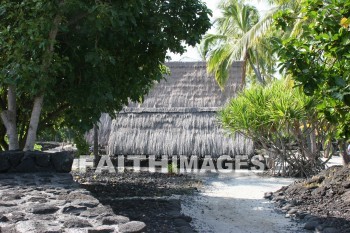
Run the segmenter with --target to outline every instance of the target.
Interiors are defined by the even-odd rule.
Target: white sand
[[[293,183],[295,179],[262,177],[250,171],[237,171],[231,174],[207,174],[200,177],[204,180],[204,185],[199,195],[183,197],[183,213],[193,218],[192,224],[198,232],[202,233],[271,233],[304,232],[301,225],[285,217],[285,214],[277,213],[274,209],[274,205],[269,201],[263,198],[265,192],[272,192],[277,190],[286,185]],[[341,163],[340,157],[336,157],[330,161],[329,165],[336,165]]]

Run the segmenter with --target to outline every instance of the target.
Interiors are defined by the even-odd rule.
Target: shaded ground
[[[350,232],[350,167],[334,166],[309,179],[298,181],[291,185],[284,187],[271,195],[267,193],[267,198],[271,198],[283,212],[305,222],[305,228],[311,230],[316,230],[319,232]]]
[[[108,174],[96,175],[89,172],[83,174],[77,173],[73,173],[75,180],[79,182],[83,188],[89,190],[102,204],[111,206],[115,214],[127,216],[132,220],[142,221],[146,223],[147,227],[146,232],[158,233],[161,232],[179,232],[188,233],[195,232],[190,225],[191,218],[181,214],[181,204],[179,195],[189,194],[193,194],[201,184],[197,179],[182,175],[171,175],[156,173],[141,172],[139,173],[127,172],[119,174]]]

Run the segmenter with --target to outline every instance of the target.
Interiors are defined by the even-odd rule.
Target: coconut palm
[[[272,32],[272,24],[274,14],[285,7],[296,9],[298,0],[270,0],[269,3],[278,4],[271,9],[261,18],[256,7],[246,4],[240,0],[222,0],[218,7],[222,12],[222,17],[218,18],[214,23],[217,27],[217,34],[206,34],[202,42],[200,50],[203,57],[208,62],[208,72],[214,74],[217,82],[222,89],[229,76],[229,70],[232,64],[236,60],[242,60],[244,63],[242,69],[242,85],[245,85],[247,72],[253,73],[259,83],[265,83],[271,76],[274,72],[275,62],[275,58],[271,44],[275,37],[281,37],[283,34],[279,32]]]

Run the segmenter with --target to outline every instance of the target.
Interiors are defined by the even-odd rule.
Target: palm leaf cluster
[[[207,34],[202,41],[200,49],[203,59],[207,61],[208,65],[208,72],[214,75],[217,82],[222,89],[229,77],[229,71],[232,64],[235,60],[243,60],[244,62],[242,73],[242,82],[245,86],[247,76],[252,83],[256,82],[263,84],[273,79],[275,72],[277,57],[276,59],[274,45],[276,40],[291,33],[291,31],[286,32],[276,31],[273,24],[275,15],[282,9],[291,9],[292,14],[297,14],[299,6],[298,5],[299,0],[294,1],[286,0],[272,0],[268,2],[275,5],[261,17],[256,7],[248,4],[241,0],[222,0],[219,7],[223,15],[215,20],[214,25],[216,28],[216,33],[212,34]]]

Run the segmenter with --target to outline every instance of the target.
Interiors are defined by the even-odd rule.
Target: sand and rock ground
[[[263,177],[259,174],[244,170],[226,174],[208,174],[202,175],[203,185],[198,194],[193,196],[185,196],[183,200],[183,210],[184,214],[191,216],[193,220],[192,224],[199,232],[214,233],[271,233],[304,232],[302,226],[289,218],[285,218],[285,216],[276,212],[273,205],[270,201],[263,199],[264,192],[277,190],[284,185],[288,185],[294,182],[294,179],[282,178]]]
[[[291,185],[283,187],[279,190],[273,193],[266,193],[265,197],[275,202],[278,208],[285,214],[298,220],[304,224],[304,228],[316,232],[325,233],[350,232],[350,167],[337,166],[333,166],[311,178],[297,181]]]
[[[97,175],[90,171],[86,173],[54,174],[45,173],[25,174],[0,174],[0,233],[45,232],[70,232],[75,233],[92,232],[200,232],[241,233],[252,232],[256,233],[283,232],[316,232],[323,233],[350,232],[350,176],[349,169],[335,166],[308,180],[300,180],[268,177],[247,171],[238,171],[228,174],[176,175],[142,172],[137,173],[131,172]]]
[[[85,173],[73,173],[74,179],[81,184],[84,189],[89,190],[94,197],[99,200],[102,204],[110,206],[116,214],[126,216],[132,220],[145,222],[147,226],[144,232],[155,233],[163,232],[176,233],[176,232],[187,233],[195,232],[190,224],[192,218],[181,213],[181,202],[180,197],[184,195],[193,195],[201,185],[201,182],[191,176],[179,175],[172,175],[159,173],[137,172],[128,172],[115,174],[109,173],[98,175],[89,172]]]

